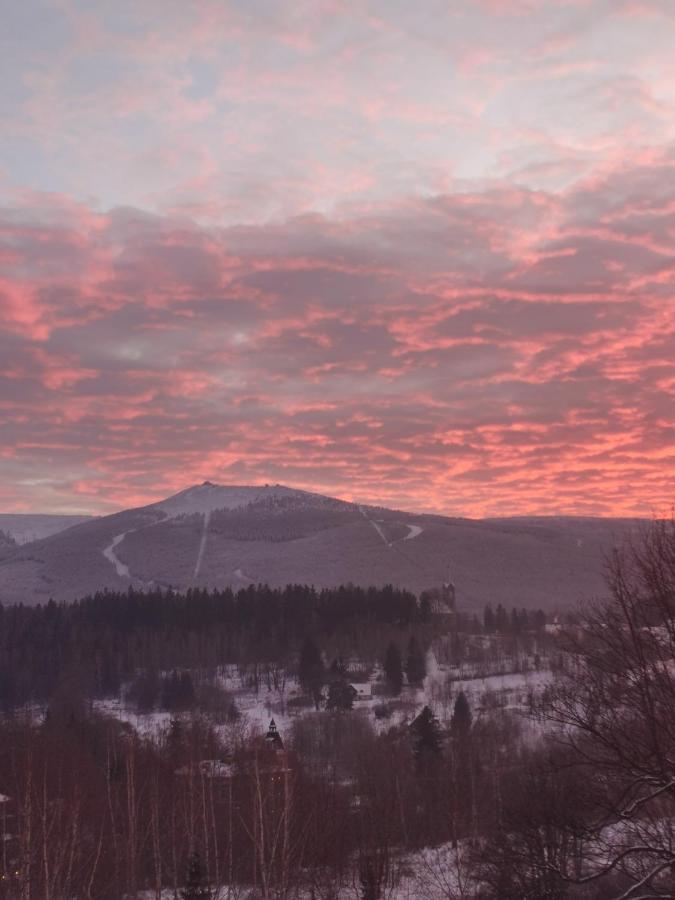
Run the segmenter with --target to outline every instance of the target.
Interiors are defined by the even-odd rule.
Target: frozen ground
[[[388,884],[383,886],[382,897],[388,900],[445,900],[456,897],[470,897],[473,886],[468,877],[466,860],[467,848],[461,844],[454,850],[449,843],[433,848],[425,848],[419,852],[396,857],[394,852],[391,864],[391,877]],[[327,894],[313,892],[298,887],[290,894],[298,900],[310,900],[319,896],[329,896],[334,900],[361,900],[362,888],[355,873],[351,882],[347,876],[346,883]],[[261,893],[250,885],[239,884],[228,887],[224,886],[211,896],[213,900],[260,900]],[[137,895],[139,900],[155,900],[156,895],[153,891]],[[162,891],[162,900],[176,900],[172,889]]]

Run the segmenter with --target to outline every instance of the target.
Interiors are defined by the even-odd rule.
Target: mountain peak
[[[219,509],[236,509],[264,499],[294,497],[319,497],[305,491],[278,484],[250,485],[218,485],[207,480],[200,484],[194,485],[151,506],[161,511],[171,518],[182,515],[200,514],[204,515]]]

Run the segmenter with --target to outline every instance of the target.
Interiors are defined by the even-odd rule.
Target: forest
[[[0,607],[0,708],[10,710],[27,702],[47,700],[62,682],[77,682],[79,691],[88,696],[105,696],[119,691],[123,683],[141,671],[199,670],[204,674],[228,663],[262,664],[292,669],[303,640],[312,639],[335,656],[354,655],[369,661],[380,658],[383,641],[395,638],[400,644],[415,634],[426,647],[439,626],[433,622],[428,598],[389,586],[382,588],[364,588],[352,585],[318,591],[310,586],[290,585],[283,589],[255,585],[235,591],[195,589],[182,594],[170,590],[103,592],[74,603]],[[494,632],[518,634],[543,629],[546,620],[542,611],[511,610],[487,605],[480,620],[474,615],[457,615],[452,622],[453,633]]]
[[[69,606],[7,607],[0,615],[3,714],[0,723],[0,820],[3,838],[1,896],[26,900],[69,898],[338,898],[499,898],[673,898],[675,891],[675,692],[673,662],[675,643],[675,530],[672,523],[655,523],[644,542],[615,555],[607,572],[607,595],[552,629],[539,611],[491,609],[475,614],[437,614],[428,599],[397,590],[346,587],[318,592],[307,586],[222,592],[99,594]],[[468,686],[508,663],[512,678],[530,686],[517,702],[502,702],[495,692],[473,693]],[[284,723],[251,721],[238,705],[275,696]],[[104,698],[122,696],[137,718],[116,715]],[[356,696],[365,683],[374,696],[369,706]]]

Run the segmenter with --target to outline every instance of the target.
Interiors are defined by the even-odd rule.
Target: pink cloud
[[[77,496],[97,511],[151,500],[196,480],[277,481],[391,505],[473,515],[527,512],[647,513],[669,505],[675,483],[673,354],[675,350],[673,276],[675,261],[669,243],[675,212],[671,156],[653,151],[554,193],[503,184],[469,192],[344,208],[340,216],[307,215],[263,226],[211,227],[126,209],[103,214],[51,198],[46,212],[37,200],[0,216],[1,296],[5,305],[0,344],[2,508],[27,509],[39,505],[42,488],[31,484],[31,472],[49,471],[52,508]]]

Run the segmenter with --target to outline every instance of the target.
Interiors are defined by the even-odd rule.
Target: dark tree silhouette
[[[416,638],[413,636],[410,640],[408,647],[408,654],[406,662],[406,672],[409,683],[414,686],[420,686],[426,675],[426,664],[425,655]]]
[[[331,682],[328,688],[328,694],[326,702],[326,708],[347,711],[352,709],[354,700],[357,695],[355,688],[344,679],[338,678]]]
[[[299,660],[298,675],[300,685],[312,698],[317,706],[321,698],[321,689],[323,685],[325,674],[324,666],[319,649],[311,639],[306,639],[301,647]]]
[[[413,735],[413,751],[417,761],[440,755],[442,746],[440,723],[429,706],[425,706],[421,712],[413,721],[410,727]]]
[[[383,667],[385,676],[389,690],[394,695],[400,695],[403,683],[403,675],[402,658],[400,650],[397,645],[392,643],[387,647]]]
[[[187,869],[186,886],[181,892],[183,900],[211,900],[211,892],[208,886],[208,881],[206,871],[198,851],[193,851],[189,859]]]
[[[461,737],[467,735],[471,728],[472,720],[472,716],[469,703],[464,692],[460,692],[455,700],[451,724],[453,734]]]
[[[567,741],[571,762],[593,798],[594,816],[586,823],[587,833],[595,835],[603,851],[588,863],[583,874],[560,872],[567,880],[600,885],[605,877],[621,872],[626,887],[622,897],[675,897],[675,850],[672,827],[675,804],[675,675],[672,661],[675,644],[675,519],[654,522],[640,540],[613,554],[608,563],[607,578],[609,597],[592,605],[581,617],[581,624],[568,629],[567,648],[575,661],[566,683],[553,692],[545,715],[563,730],[559,733]],[[605,837],[618,821],[622,824],[611,841]]]

